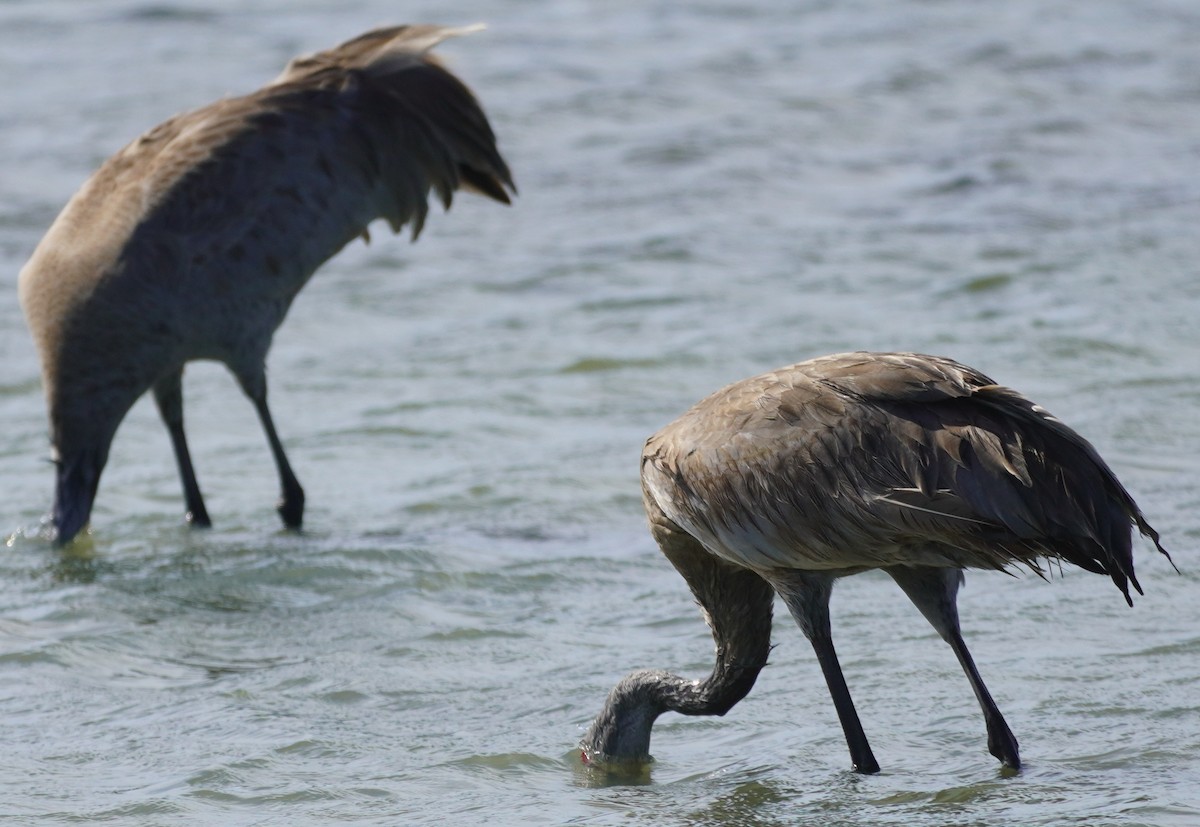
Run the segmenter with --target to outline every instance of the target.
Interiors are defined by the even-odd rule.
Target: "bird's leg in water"
[[[1020,767],[1018,743],[982,680],[961,634],[956,603],[957,591],[963,580],[962,572],[957,569],[925,567],[896,567],[887,569],[889,573],[945,641],[950,645],[965,673],[977,698],[985,718],[990,753],[1004,764],[1016,770]]]
[[[169,432],[182,482],[185,499],[187,522],[196,527],[210,527],[211,523],[195,475],[183,426],[182,381],[182,369],[178,369],[161,379],[153,386],[154,397],[161,416]]]
[[[305,501],[305,494],[289,463],[277,433],[268,407],[265,371],[261,369],[255,373],[246,376],[238,375],[245,392],[254,404],[267,437],[278,471],[281,487],[281,497],[277,509],[286,527],[296,529],[301,527]]]
[[[814,648],[842,726],[855,771],[866,774],[878,773],[879,768],[859,719],[842,672],[832,640],[829,607],[834,575],[796,570],[775,570],[770,581],[784,600],[794,618]]]

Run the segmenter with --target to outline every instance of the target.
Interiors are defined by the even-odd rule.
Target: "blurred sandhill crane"
[[[1020,767],[1018,744],[985,686],[961,636],[955,598],[966,568],[1003,569],[1070,563],[1109,576],[1132,606],[1129,584],[1141,593],[1132,562],[1131,524],[1169,557],[1134,501],[1090,444],[1043,409],[971,368],[944,358],[914,354],[857,352],[823,357],[732,384],[705,399],[647,440],[642,456],[643,495],[651,530],[662,551],[688,583],[711,628],[716,644],[716,665],[706,680],[693,681],[662,671],[637,671],[618,682],[582,742],[584,761],[615,764],[647,760],[652,724],[662,712],[722,716],[750,691],[770,652],[773,593],[778,592],[815,650],[842,725],[855,770],[868,774],[879,771],[838,664],[831,636],[829,601],[835,579],[876,568],[888,573],[953,649],[984,712],[990,753],[1012,768]]]
[[[184,489],[188,521],[199,526],[210,524],[184,435],[181,384],[184,363],[201,358],[226,364],[257,409],[279,472],[282,494],[278,509],[287,527],[301,526],[305,497],[277,435],[267,403],[265,360],[274,334],[294,298],[317,268],[381,217],[396,231],[409,224],[414,241],[422,228],[432,190],[447,209],[460,186],[507,204],[515,188],[486,116],[468,88],[428,53],[440,41],[479,27],[400,26],[371,31],[327,51],[293,60],[279,77],[258,91],[176,116],[141,136],[104,163],[64,208],[19,275],[20,299],[41,357],[57,480],[52,520],[58,544],[68,543],[87,523],[115,430],[137,398],[151,388],[170,435]]]

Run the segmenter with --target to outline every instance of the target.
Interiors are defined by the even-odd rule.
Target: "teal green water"
[[[422,3],[58,3],[0,3],[0,281],[0,633],[1,821],[16,824],[195,824],[1194,825],[1200,822],[1200,472],[1200,61],[1200,14],[1187,2],[838,3]],[[722,719],[661,718],[647,774],[613,783],[577,763],[574,745],[614,681],[633,668],[660,667],[701,678],[711,665],[711,640],[683,582],[660,556],[642,525],[636,463],[644,437],[725,382],[822,353],[858,348],[922,350],[956,357],[1029,394],[1096,443],[1159,529],[1183,573],[1141,548],[1138,574],[1148,594],[1129,610],[1107,580],[1075,570],[1050,579],[972,573],[960,600],[965,632],[983,674],[1021,743],[1025,769],[1007,776],[986,752],[981,716],[952,655],[888,579],[865,575],[838,584],[833,632],[882,774],[855,776],[811,649],[781,610],[772,662],[748,698]],[[184,381],[192,448],[215,528],[188,532],[168,440],[149,402],[137,405],[117,437],[88,539],[57,553],[36,535],[52,489],[37,361],[16,304],[16,273],[66,199],[105,156],[170,113],[265,83],[291,56],[400,19],[453,23],[488,21],[490,29],[439,50],[483,98],[522,192],[510,210],[464,196],[413,245],[377,227],[372,244],[349,247],[302,292],[271,353],[272,407],[310,503],[303,535],[278,530],[274,470],[253,411],[221,367],[196,364]]]

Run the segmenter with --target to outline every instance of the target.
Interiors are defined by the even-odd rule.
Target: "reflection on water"
[[[273,411],[309,495],[305,532],[278,530],[275,473],[253,411],[222,367],[197,363],[184,380],[193,455],[215,528],[188,531],[169,443],[151,403],[139,402],[117,435],[89,537],[59,552],[39,532],[53,490],[38,366],[16,302],[15,275],[65,200],[104,157],[173,112],[260,85],[290,59],[396,17],[387,4],[198,3],[0,4],[0,61],[19,82],[0,88],[0,273],[0,481],[0,698],[9,762],[0,793],[9,820],[130,823],[763,824],[1194,824],[1200,821],[1200,719],[1196,714],[1198,482],[1200,185],[1194,50],[1200,19],[1184,0],[1096,4],[1018,0],[1000,7],[937,3],[472,3],[404,9],[414,19],[491,25],[439,51],[483,99],[522,190],[511,210],[463,196],[412,245],[381,230],[346,249],[301,293],[271,352]],[[776,626],[774,653],[751,695],[722,719],[661,718],[654,735],[655,764],[619,779],[580,764],[575,744],[621,674],[653,666],[700,678],[711,668],[712,642],[684,584],[652,545],[641,512],[636,464],[643,438],[724,383],[828,351],[913,349],[956,357],[1037,399],[1098,445],[1161,532],[1183,573],[1138,547],[1139,578],[1148,593],[1129,611],[1106,579],[1070,569],[1048,581],[972,572],[961,598],[965,636],[1021,743],[1025,769],[1005,774],[987,754],[976,704],[950,652],[887,578],[849,577],[834,593],[834,635],[882,774],[854,776],[812,649],[785,616]]]

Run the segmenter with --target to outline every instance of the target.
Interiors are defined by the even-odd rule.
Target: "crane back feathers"
[[[923,355],[850,353],[819,358],[731,385],[708,397],[648,440],[642,458],[645,491],[667,517],[696,537],[715,555],[748,568],[863,569],[902,564],[1007,569],[1020,563],[1042,574],[1041,560],[1067,561],[1088,570],[1108,574],[1129,601],[1129,585],[1142,592],[1134,574],[1130,536],[1131,523],[1167,554],[1127,491],[1089,443],[1042,408],[977,371],[947,359]]]

